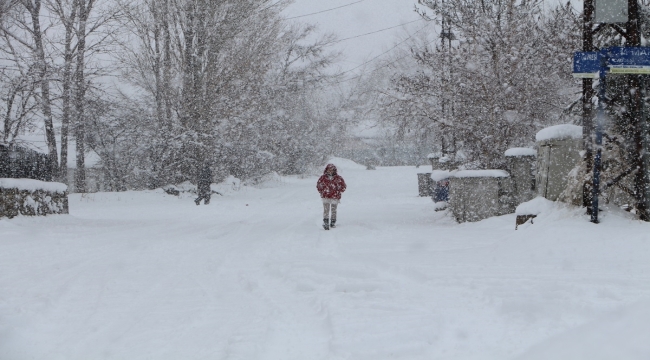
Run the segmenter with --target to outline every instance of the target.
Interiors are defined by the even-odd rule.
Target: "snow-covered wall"
[[[12,218],[18,215],[35,216],[53,214],[68,214],[67,185],[54,182],[46,182],[28,179],[20,179],[0,178],[0,218],[6,217]]]
[[[51,192],[61,193],[65,193],[67,190],[67,185],[62,183],[54,182],[47,182],[36,180],[28,179],[0,178],[0,188],[15,188],[15,189],[31,191],[32,192],[40,190]]]
[[[473,222],[482,220],[491,217],[514,212],[514,200],[512,192],[512,180],[507,172],[500,170],[476,170],[472,171],[457,171],[454,175],[450,177],[449,186],[449,208],[458,222]]]

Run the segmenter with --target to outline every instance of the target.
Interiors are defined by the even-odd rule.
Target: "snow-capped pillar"
[[[534,167],[536,159],[537,151],[530,148],[513,148],[506,151],[505,154],[507,165],[507,169],[512,179],[513,187],[513,201],[515,206],[533,199],[535,192],[535,180]]]
[[[580,151],[582,150],[582,127],[574,125],[564,124],[566,125],[558,125],[546,128],[537,133],[536,138],[538,151],[537,158],[537,170],[536,181],[537,195],[541,196],[553,201],[557,200],[567,187],[567,183],[570,173],[581,161]]]
[[[464,170],[451,173],[449,180],[449,194],[448,207],[458,222],[470,222],[479,221],[493,216],[497,216],[509,213],[514,212],[514,208],[511,204],[511,180],[509,175],[506,171],[500,170]]]
[[[427,156],[432,167],[432,171],[435,170],[439,170],[439,161],[440,155],[435,153],[432,153]]]

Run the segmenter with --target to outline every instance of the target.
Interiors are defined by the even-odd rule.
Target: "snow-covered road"
[[[340,172],[349,184],[339,211],[338,228],[325,232],[320,226],[322,209],[315,187],[316,178],[283,178],[215,197],[209,206],[195,206],[190,197],[179,198],[156,192],[101,193],[70,197],[71,215],[0,220],[0,360],[45,359],[49,360],[120,359],[355,359],[511,359],[556,358],[572,344],[589,360],[605,355],[610,348],[595,339],[606,336],[621,359],[646,359],[650,354],[650,228],[622,214],[605,212],[603,225],[591,225],[579,210],[560,209],[514,231],[514,214],[459,226],[443,212],[436,212],[430,199],[417,197],[416,173],[427,170],[409,167],[380,168],[372,172],[339,159]],[[606,330],[618,326],[625,329],[608,336]]]

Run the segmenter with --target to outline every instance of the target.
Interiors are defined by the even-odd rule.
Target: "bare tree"
[[[62,92],[61,97],[62,101],[61,128],[61,142],[59,178],[63,183],[68,183],[68,169],[67,165],[68,159],[68,153],[69,133],[71,114],[71,101],[72,83],[73,79],[72,74],[72,69],[74,57],[73,41],[74,37],[75,29],[74,25],[77,17],[77,7],[73,2],[61,0],[55,0],[48,3],[51,12],[57,15],[64,27],[63,54],[63,70],[61,76]]]
[[[33,54],[33,60],[40,87],[39,101],[41,105],[43,117],[46,139],[53,175],[58,176],[59,165],[52,111],[52,101],[50,91],[50,70],[46,56],[46,52],[43,38],[44,36],[40,21],[42,6],[41,0],[19,0],[19,2],[29,14],[29,20],[24,21],[20,18],[17,18],[22,28],[31,34],[31,44],[28,45]],[[27,46],[27,42],[23,40],[23,44]],[[16,36],[15,40],[21,41]]]

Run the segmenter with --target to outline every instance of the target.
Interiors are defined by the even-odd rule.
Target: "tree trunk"
[[[172,105],[171,76],[171,35],[169,27],[170,26],[169,17],[169,0],[164,0],[163,3],[162,24],[163,38],[164,43],[163,46],[163,96],[165,104],[165,123],[167,131],[171,133],[172,127]]]
[[[635,205],[640,220],[646,221],[650,221],[650,217],[647,212],[646,199],[646,193],[647,173],[644,149],[644,142],[646,135],[642,115],[643,100],[641,94],[640,75],[630,75],[628,78],[628,90],[630,93],[629,108],[627,114],[630,119],[630,123],[632,127],[634,146],[633,162],[635,162],[638,170],[635,175],[634,182]],[[635,47],[640,46],[639,15],[638,3],[637,0],[630,0],[628,4],[628,15],[629,17],[626,28],[626,46]]]
[[[86,0],[77,0],[79,18],[78,16],[77,38],[78,42],[75,75],[75,85],[76,89],[75,100],[75,112],[76,120],[75,124],[76,156],[75,185],[76,192],[83,193],[87,191],[86,184],[85,161],[85,103],[85,92],[86,88],[85,79],[85,56],[86,34],[86,24],[92,4],[93,0],[86,3]]]
[[[63,88],[62,99],[61,142],[61,161],[59,178],[61,182],[68,184],[68,165],[67,167],[68,155],[69,130],[71,114],[71,106],[72,72],[72,65],[74,58],[72,48],[72,42],[74,30],[74,22],[76,18],[76,13],[77,7],[73,5],[70,16],[66,18],[64,11],[63,6],[59,6],[59,15],[64,23],[65,27],[64,54],[64,64],[62,84]]]
[[[40,100],[43,114],[49,158],[53,177],[57,177],[59,168],[58,161],[58,157],[56,145],[56,139],[54,131],[51,104],[49,83],[48,72],[40,24],[40,18],[41,0],[34,0],[34,2],[23,1],[23,3],[30,13],[33,27],[32,34],[34,41],[34,48],[38,73],[38,77],[41,89],[41,95]]]

